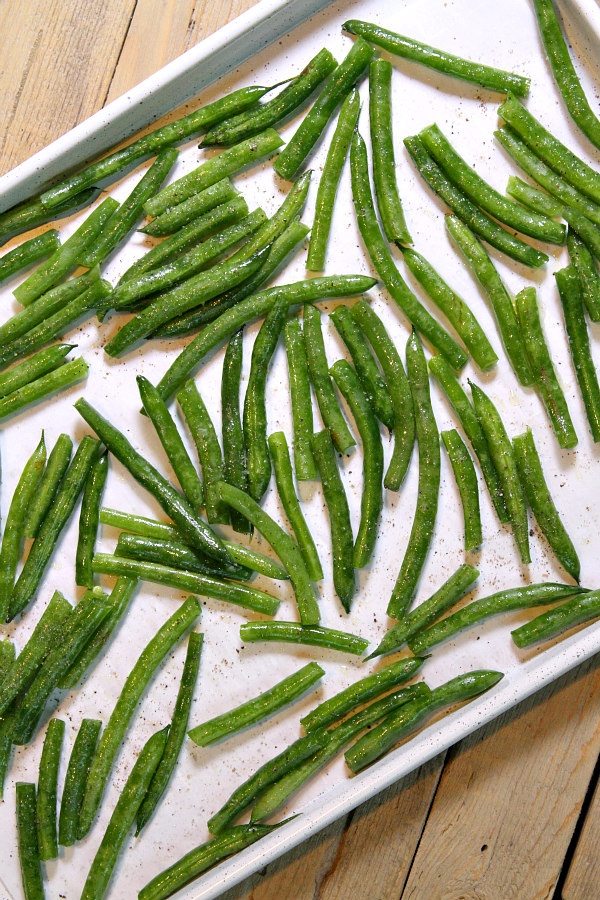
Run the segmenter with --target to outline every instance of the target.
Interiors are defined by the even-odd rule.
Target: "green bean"
[[[226,340],[242,326],[266,314],[281,296],[288,300],[289,306],[294,306],[326,299],[330,297],[341,297],[354,296],[368,290],[375,284],[375,280],[365,276],[347,275],[345,276],[326,276],[275,287],[260,292],[246,299],[227,311],[192,340],[169,368],[157,386],[166,402],[188,378],[208,352]]]
[[[271,759],[261,767],[235,790],[223,806],[207,822],[210,833],[216,835],[224,833],[232,824],[253,802],[257,795],[284,775],[292,768],[310,756],[324,745],[327,736],[320,733],[316,735],[312,733],[295,741],[279,754]]]
[[[25,514],[24,533],[26,537],[36,538],[42,522],[51,506],[71,460],[72,446],[72,440],[67,434],[60,434],[48,457],[47,464],[41,477],[34,497],[32,497]]]
[[[485,436],[491,457],[497,472],[509,515],[514,536],[522,563],[527,565],[531,560],[529,546],[529,531],[527,511],[522,485],[519,477],[513,448],[497,408],[488,396],[474,383],[470,382],[474,408]]]
[[[407,371],[415,413],[416,432],[419,455],[419,479],[417,503],[409,540],[398,576],[387,607],[388,615],[400,619],[413,600],[421,573],[432,541],[437,512],[440,478],[440,458],[439,435],[431,404],[428,370],[422,346],[414,330],[407,344]]]
[[[439,355],[429,359],[429,369],[439,383],[451,404],[477,457],[493,504],[500,523],[506,523],[510,521],[499,479],[482,429],[472,405],[448,364]]]
[[[0,282],[4,281],[24,269],[30,266],[35,262],[48,257],[59,248],[60,244],[58,233],[54,228],[26,241],[4,255],[0,259]]]
[[[61,846],[72,846],[77,838],[77,827],[80,810],[89,771],[98,741],[102,724],[100,720],[83,718],[79,728],[71,754],[69,759],[60,806],[59,823],[59,842]]]
[[[172,568],[211,576],[218,579],[229,579],[248,580],[252,573],[250,569],[232,563],[226,567],[221,567],[209,558],[201,556],[186,545],[177,540],[164,540],[132,534],[122,533],[119,538],[115,552],[116,556],[147,562],[153,562]]]
[[[68,618],[59,642],[54,644],[45,658],[43,665],[19,702],[12,738],[14,744],[26,744],[30,742],[42,716],[48,700],[69,667],[96,631],[111,609],[103,598],[96,596],[90,592],[76,605]]]
[[[388,246],[382,234],[376,215],[370,188],[367,153],[364,141],[358,132],[354,133],[350,156],[353,200],[360,232],[373,267],[382,280],[389,294],[415,328],[440,352],[445,356],[453,367],[459,369],[467,363],[467,357],[463,350],[436,320],[428,312],[409,289],[397,268]]]
[[[256,272],[264,260],[265,250],[250,256],[233,257],[215,265],[211,268],[192,277],[163,294],[157,295],[146,308],[136,315],[111,338],[104,347],[106,354],[115,357],[121,355],[139,341],[147,337],[161,325],[167,322],[179,314],[202,304],[226,290],[239,284]]]
[[[355,371],[346,360],[340,359],[331,367],[331,374],[338,388],[344,397],[356,422],[363,448],[363,483],[361,501],[361,516],[353,550],[353,567],[362,568],[370,562],[374,549],[383,502],[383,450],[379,428],[373,409]]]
[[[224,357],[222,370],[221,393],[223,460],[223,479],[244,491],[248,489],[248,475],[246,463],[246,450],[240,412],[240,388],[243,359],[243,328],[229,340]],[[250,523],[233,509],[230,513],[231,526],[239,533],[251,533]]]
[[[376,314],[365,301],[361,301],[352,307],[352,316],[368,340],[382,368],[386,381],[394,412],[394,450],[384,480],[384,486],[390,490],[399,490],[409,465],[414,443],[414,414],[410,389],[401,359],[385,327]]]
[[[320,581],[323,577],[323,572],[315,544],[302,512],[294,486],[292,468],[287,441],[284,432],[277,432],[270,435],[268,439],[268,446],[272,460],[279,497],[295,536],[309,576],[314,581]]]
[[[354,710],[361,704],[375,697],[413,677],[423,664],[424,659],[417,657],[412,657],[397,661],[352,684],[347,688],[320,704],[300,720],[302,725],[306,731],[313,731],[317,729],[326,727]]]
[[[88,833],[99,809],[108,780],[118,753],[139,702],[154,673],[168,654],[199,617],[201,609],[199,601],[191,595],[160,628],[143,650],[130,672],[99,741],[90,769],[80,813],[77,836],[80,840]]]
[[[404,143],[416,167],[423,178],[431,188],[459,218],[465,225],[495,248],[509,257],[525,265],[538,268],[548,261],[548,255],[532,247],[507,231],[471,201],[464,191],[457,187],[437,164],[428,152],[420,136],[404,138]]]
[[[419,136],[429,154],[452,182],[480,209],[517,231],[541,241],[557,244],[564,244],[566,236],[565,227],[544,215],[537,215],[508,200],[493,188],[470,167],[457,152],[438,126],[433,124],[419,132]]]
[[[463,596],[472,586],[479,576],[479,570],[469,565],[463,564],[445,581],[443,585],[426,600],[420,604],[409,613],[403,616],[398,623],[388,631],[370,658],[396,651],[408,643],[410,638],[422,631],[449,609],[456,605]]]
[[[72,612],[72,606],[59,592],[55,592],[35,627],[29,639],[7,673],[3,676],[0,686],[0,717],[4,716],[15,699],[25,691],[38,671],[44,659],[59,640]]]
[[[519,96],[526,96],[529,90],[530,80],[522,76],[459,57],[383,28],[373,23],[354,19],[346,21],[342,26],[343,30],[355,35],[360,35],[370,42],[390,53],[441,72],[446,75],[477,84],[492,91],[503,93],[511,92]]]
[[[570,184],[596,203],[600,203],[600,175],[578,157],[556,138],[513,96],[509,96],[498,109],[498,114],[519,136],[526,145],[544,162],[552,168]]]
[[[70,517],[83,488],[89,471],[97,452],[98,442],[86,435],[82,440],[56,494],[51,507],[42,522],[35,540],[12,592],[10,604],[10,620],[23,610],[36,593],[59,537]]]
[[[73,214],[78,210],[88,205],[96,199],[99,193],[97,189],[93,188],[83,191],[72,198],[49,211],[43,206],[38,197],[12,207],[0,215],[0,244],[4,244],[12,236],[31,230],[56,219]]]
[[[14,664],[16,654],[14,645],[10,640],[4,639],[0,641],[0,683],[4,684],[7,674]]]
[[[541,323],[535,288],[529,287],[523,289],[516,297],[516,310],[523,338],[539,394],[547,413],[559,444],[564,449],[573,448],[577,443],[577,438],[565,396],[558,380],[546,342]]]
[[[54,371],[64,364],[65,357],[73,350],[73,345],[66,344],[64,345],[55,345],[40,351],[17,365],[0,374],[0,398],[4,398],[42,376]]]
[[[567,238],[567,244],[571,265],[575,268],[580,284],[583,299],[590,319],[594,322],[600,321],[600,277],[592,255],[586,243],[577,235],[575,231],[569,228]]]
[[[504,347],[512,367],[520,383],[524,386],[532,385],[533,378],[523,338],[520,329],[512,299],[491,259],[482,244],[464,223],[454,216],[447,216],[445,220],[448,233],[463,256],[474,276],[480,284],[488,299],[495,315]]]
[[[289,575],[294,592],[301,622],[305,625],[315,625],[319,622],[320,614],[308,571],[297,544],[249,495],[234,486],[221,482],[217,486],[218,495],[223,502],[246,517],[272,547]]]
[[[333,582],[335,590],[345,610],[349,612],[356,587],[354,565],[354,543],[348,503],[342,480],[339,472],[334,448],[330,432],[326,429],[313,435],[311,442],[311,447],[317,468],[329,517],[332,552]]]
[[[86,401],[82,398],[75,403],[76,409],[108,449],[129,471],[138,482],[153,495],[167,514],[172,518],[183,537],[191,546],[222,562],[228,561],[228,554],[221,540],[210,527],[200,519],[188,503],[157,470],[136,451],[123,434],[104,418]]]
[[[563,212],[563,216],[567,222],[570,230],[572,229],[586,245],[595,258],[600,260],[600,228],[589,220],[581,213],[577,210],[568,207],[564,207]]]
[[[195,727],[189,731],[189,737],[199,746],[207,746],[260,722],[302,696],[322,678],[325,672],[317,663],[311,662],[257,696],[235,708]]]
[[[48,725],[44,741],[40,762],[37,795],[37,823],[39,852],[41,860],[48,860],[58,858],[57,826],[57,791],[58,773],[66,723],[60,719],[51,719]]]
[[[180,541],[184,539],[175,527],[141,516],[110,509],[104,507],[100,513],[100,523],[123,529],[136,534],[165,541]],[[251,548],[225,540],[224,543],[232,560],[239,565],[244,566],[273,579],[287,579],[289,576],[279,562],[266,556]]]
[[[80,683],[92,664],[97,658],[127,610],[138,580],[122,576],[117,579],[107,601],[110,607],[110,611],[94,635],[68,669],[58,685],[61,690],[72,690]]]
[[[508,180],[506,191],[509,195],[518,201],[523,205],[541,214],[550,217],[562,215],[563,205],[552,197],[529,184],[518,177],[510,175]]]
[[[346,762],[352,772],[356,773],[380,757],[402,738],[415,729],[422,720],[441,707],[469,700],[490,689],[504,677],[502,673],[489,670],[475,670],[459,676],[432,690],[431,694],[411,701],[392,714],[356,742],[345,754]]]
[[[18,848],[23,892],[26,900],[44,900],[45,896],[36,825],[36,788],[33,783],[17,782],[16,787],[16,812]]]
[[[178,179],[153,196],[145,202],[144,209],[148,215],[157,216],[183,202],[193,195],[224,178],[237,173],[250,166],[254,165],[265,156],[269,156],[282,145],[283,141],[277,132],[270,128],[257,135],[246,139],[206,161],[186,175]]]
[[[306,625],[293,622],[274,621],[276,622],[257,622],[245,623],[240,626],[240,635],[242,642],[279,642],[322,647],[359,656],[368,648],[368,641],[360,636],[336,630],[315,625]]]
[[[506,590],[476,600],[409,639],[408,643],[411,650],[416,653],[424,653],[437,644],[453,636],[459,632],[497,614],[553,603],[585,590],[576,586],[548,583],[526,585]]]
[[[314,218],[307,259],[307,269],[311,271],[320,271],[324,269],[336,195],[345,161],[348,154],[352,135],[358,121],[360,110],[360,99],[356,89],[352,89],[341,106],[337,124],[326,157],[318,187]]]
[[[79,534],[76,555],[76,583],[91,590],[94,585],[94,581],[91,563],[94,551],[99,523],[99,511],[101,507],[102,495],[108,471],[108,457],[106,453],[102,453],[93,463],[90,469],[84,485],[79,523]]]
[[[49,373],[22,387],[0,400],[0,419],[6,418],[23,408],[54,393],[64,390],[86,378],[88,371],[88,364],[81,358],[77,358]]]
[[[166,790],[178,760],[188,727],[190,711],[197,680],[203,643],[203,635],[196,632],[190,632],[182,676],[164,751],[136,816],[136,837],[140,833],[152,816]]]
[[[559,606],[540,615],[511,632],[514,643],[521,649],[542,641],[546,641],[573,627],[597,618],[600,614],[600,591],[595,590],[571,598]]]
[[[478,483],[475,468],[469,452],[457,431],[454,429],[441,432],[442,439],[448,454],[459,493],[463,512],[465,551],[474,552],[482,543],[482,533]]]
[[[96,306],[110,294],[110,284],[103,280],[97,280],[76,297],[21,336],[0,348],[0,368],[17,359],[32,353],[62,334],[85,314],[89,315]]]
[[[328,49],[323,48],[309,62],[299,75],[292,79],[289,83],[277,96],[256,108],[244,111],[211,129],[202,140],[201,147],[219,144],[230,145],[275,125],[301,106],[324,80],[336,67],[336,61]]]
[[[521,482],[529,505],[541,530],[560,563],[575,581],[579,582],[580,564],[576,550],[561,520],[548,488],[531,430],[527,431],[513,439],[513,450]]]
[[[345,58],[329,76],[315,102],[292,137],[274,163],[274,169],[279,176],[289,180],[293,178],[315,146],[331,117],[338,106],[345,98],[365,71],[374,56],[374,52],[365,41],[358,39]]]
[[[239,242],[255,232],[266,220],[266,216],[260,208],[248,215],[238,218],[232,224],[175,258],[117,286],[110,298],[111,305],[116,309],[137,308],[138,301],[145,301],[151,295],[160,295],[149,298],[151,303],[158,299],[165,300],[165,291],[171,293],[173,288],[185,286],[187,280],[215,265],[220,256]]]
[[[214,426],[203,399],[194,382],[191,378],[177,394],[177,401],[181,409],[195,445],[202,469],[204,484],[204,500],[207,518],[210,523],[228,522],[228,514],[219,502],[215,486],[224,478],[224,468],[222,452]]]
[[[294,464],[297,481],[315,480],[317,472],[310,445],[310,441],[313,430],[313,419],[311,393],[307,359],[302,327],[298,319],[294,317],[287,322],[284,328],[284,340],[287,360],[294,440]]]
[[[589,198],[557,173],[554,169],[541,160],[537,152],[537,146],[530,148],[513,129],[508,126],[504,126],[494,133],[500,143],[517,164],[550,194],[565,203],[577,209],[597,224],[600,224],[600,205]]]
[[[360,385],[367,398],[377,418],[392,431],[394,426],[394,411],[386,380],[379,370],[366,340],[347,307],[339,306],[329,315],[348,350],[352,359]]]
[[[230,290],[197,308],[173,319],[153,333],[153,337],[175,337],[198,330],[201,326],[213,321],[236,304],[249,297],[266,284],[286,259],[286,258],[308,234],[309,228],[295,219],[290,225],[286,227],[270,246],[266,260],[253,276],[239,286]]]
[[[199,511],[203,505],[203,488],[201,480],[193,464],[179,432],[177,426],[168,409],[157,390],[144,376],[138,375],[137,382],[144,409],[151,420],[161,443],[176,475],[185,496],[194,510]]]
[[[87,876],[81,895],[81,900],[102,900],[106,895],[111,878],[121,850],[159,765],[167,743],[169,731],[168,727],[153,734],[144,745],[137,758],[116,804]]]
[[[249,208],[228,178],[224,178],[194,195],[184,202],[158,216],[139,231],[152,236],[162,236],[172,234],[191,222],[198,223],[201,216],[208,234],[238,218],[240,212],[247,213]]]
[[[66,276],[78,266],[82,252],[88,247],[104,227],[119,205],[116,200],[109,197],[104,200],[63,244],[19,286],[13,292],[15,297],[23,306],[27,306],[55,286]]]
[[[428,295],[449,321],[464,343],[476,364],[485,371],[493,368],[497,361],[498,357],[474,314],[464,300],[445,282],[434,268],[422,255],[411,249],[403,248],[403,258],[411,272],[417,279]]]
[[[3,719],[0,723],[0,799],[3,799],[4,786],[11,759],[13,746],[12,737],[12,731],[15,715],[14,707]]]
[[[21,473],[10,504],[0,550],[0,622],[5,622],[9,613],[11,594],[14,586],[17,569],[21,556],[25,534],[25,518],[29,507],[35,495],[46,461],[46,449],[43,431],[38,445],[27,461]]]
[[[208,869],[223,859],[242,850],[273,831],[278,825],[247,824],[228,828],[219,836],[199,846],[186,854],[179,860],[156,876],[142,888],[138,895],[138,900],[164,900],[195,879]]]
[[[600,389],[597,375],[591,354],[589,336],[585,319],[582,295],[578,277],[574,269],[567,267],[555,273],[556,280],[562,305],[571,356],[586,411],[587,418],[594,442],[600,442]]]

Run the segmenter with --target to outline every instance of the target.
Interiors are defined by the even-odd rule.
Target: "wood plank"
[[[562,900],[591,900],[600,894],[600,856],[598,852],[598,836],[600,832],[600,781],[596,786],[581,832],[570,863],[561,895]]]
[[[402,899],[474,897],[483,898],[550,898],[553,893],[600,748],[600,662],[592,660],[469,738],[450,752]]]
[[[21,4],[0,3],[0,58],[4,61],[0,73],[0,120],[3,124],[0,140],[0,173],[7,171],[103,106],[135,4],[135,0],[29,0]]]

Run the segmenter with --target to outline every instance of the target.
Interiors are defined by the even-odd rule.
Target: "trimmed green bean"
[[[315,625],[310,626],[292,622],[275,621],[277,622],[253,622],[245,623],[240,626],[240,637],[243,642],[280,642],[323,647],[329,649],[361,656],[368,647],[368,641],[360,636],[336,630]]]
[[[16,787],[16,815],[18,848],[23,892],[26,900],[44,900],[45,896],[36,825],[36,788],[33,783],[17,782]]]
[[[59,842],[61,846],[71,846],[77,841],[77,828],[79,815],[89,771],[96,748],[102,726],[102,721],[84,718],[81,723],[69,759],[60,806],[59,823]]]
[[[461,675],[432,690],[431,694],[411,701],[392,714],[356,742],[345,754],[346,762],[352,772],[356,773],[380,757],[402,738],[415,729],[422,720],[441,707],[470,700],[493,687],[504,677],[502,673],[489,670],[476,670]]]
[[[49,256],[59,248],[60,242],[58,233],[54,228],[26,241],[4,255],[0,259],[0,282],[4,281],[36,262]]]
[[[335,110],[354,86],[366,69],[374,56],[373,49],[364,41],[359,38],[344,59],[329,76],[311,109],[305,117],[291,139],[277,158],[274,164],[274,169],[279,176],[291,180],[299,170],[314,147]]]
[[[55,286],[78,266],[82,252],[92,243],[111,217],[119,205],[113,198],[108,197],[98,206],[69,238],[13,292],[15,297],[23,306],[27,306]]]
[[[547,346],[540,318],[535,287],[528,287],[517,293],[515,306],[522,334],[537,389],[559,444],[564,449],[574,448],[578,441],[565,396],[557,377],[549,350]]]
[[[563,205],[552,197],[529,184],[518,177],[510,175],[508,180],[506,191],[509,195],[518,201],[523,205],[543,215],[551,217],[562,215]]]
[[[328,726],[340,719],[348,713],[353,711],[361,704],[375,697],[413,677],[423,664],[424,659],[416,657],[401,659],[352,684],[347,688],[320,704],[299,721],[307,732]]]
[[[413,653],[424,653],[434,646],[477,623],[497,614],[553,603],[570,596],[575,593],[579,594],[583,589],[575,586],[549,583],[527,585],[501,591],[487,597],[479,598],[409,639],[408,644]]]
[[[184,666],[167,740],[161,757],[136,816],[136,835],[137,837],[152,816],[166,790],[177,763],[185,738],[189,723],[189,717],[198,675],[203,643],[203,635],[192,631],[189,636]]]
[[[86,435],[82,440],[57,491],[51,507],[42,522],[35,540],[12,592],[10,604],[10,619],[12,619],[26,607],[37,591],[60,535],[71,515],[84,486],[88,472],[97,454],[98,442]]]
[[[579,582],[580,572],[580,562],[575,548],[561,520],[548,488],[531,430],[527,431],[513,439],[513,450],[521,482],[529,505],[541,530],[560,563],[575,581]]]
[[[383,450],[379,428],[371,403],[363,389],[355,371],[346,360],[340,359],[331,367],[331,374],[338,388],[344,397],[355,420],[363,448],[363,483],[361,499],[361,516],[353,550],[353,567],[362,568],[370,562],[376,541],[383,501]]]
[[[320,271],[324,269],[336,195],[345,161],[348,154],[353,132],[358,122],[360,110],[360,99],[356,89],[352,89],[341,106],[337,124],[329,147],[319,183],[315,207],[313,226],[310,239],[306,266],[309,271]]]
[[[55,370],[64,364],[65,358],[73,349],[73,345],[66,344],[64,345],[55,345],[42,350],[6,371],[0,374],[0,398],[4,398],[41,377]]]
[[[73,445],[72,439],[67,434],[61,434],[49,455],[46,466],[38,484],[35,496],[31,498],[25,516],[24,533],[26,537],[37,537],[39,529],[51,506],[64,476],[70,464]]]
[[[574,269],[567,267],[555,273],[566,326],[570,352],[584,404],[590,429],[594,442],[600,442],[600,388],[597,375],[591,354],[589,336],[585,318],[583,302],[579,280]]]
[[[529,530],[527,508],[511,442],[497,408],[488,396],[476,385],[470,382],[474,408],[486,440],[490,454],[499,478],[501,487],[509,514],[514,536],[522,563],[527,565],[531,560],[529,546]]]
[[[44,861],[57,858],[58,854],[57,825],[57,786],[60,761],[65,729],[65,722],[60,719],[51,719],[47,728],[40,761],[37,794],[37,825],[40,859]]]
[[[460,497],[463,514],[465,551],[474,552],[482,543],[482,532],[479,497],[479,490],[476,472],[471,456],[460,436],[454,428],[440,433],[449,458]]]
[[[314,91],[335,68],[337,64],[329,49],[323,48],[309,62],[299,75],[292,79],[279,94],[264,104],[241,113],[212,128],[204,137],[200,146],[202,147],[220,144],[230,145],[264,130],[280,122],[304,103]]]
[[[382,280],[389,294],[411,323],[448,361],[456,370],[461,368],[467,363],[467,357],[463,350],[422,305],[408,287],[400,274],[381,231],[375,211],[370,187],[366,146],[358,131],[353,136],[350,155],[352,183],[352,196],[360,232],[373,267]]]
[[[573,627],[595,619],[600,615],[600,591],[591,591],[571,598],[559,606],[540,615],[511,632],[514,643],[521,649],[542,641],[546,641]]]
[[[118,799],[100,844],[96,852],[82,891],[81,900],[102,900],[106,895],[111,878],[121,850],[159,765],[166,746],[169,731],[168,727],[153,734],[144,745],[137,758]]]
[[[475,362],[485,372],[493,367],[499,359],[475,316],[465,301],[447,284],[433,267],[422,255],[411,249],[403,248],[403,258],[411,272],[417,279],[428,295],[449,321],[463,342]]]
[[[33,229],[62,217],[74,214],[78,210],[87,206],[97,198],[99,191],[95,188],[91,188],[80,193],[50,211],[43,206],[39,197],[14,206],[0,215],[0,244],[4,244],[10,237]]]
[[[311,662],[252,699],[231,710],[192,728],[188,733],[193,742],[202,747],[207,746],[260,722],[302,696],[322,678],[325,672],[317,663]]]
[[[228,561],[228,553],[221,540],[209,526],[201,520],[188,503],[157,470],[136,451],[123,434],[104,418],[86,401],[82,398],[75,403],[76,409],[108,449],[129,471],[137,482],[152,494],[167,514],[173,521],[185,540],[193,547],[224,563]]]
[[[284,328],[284,339],[288,369],[294,441],[294,467],[297,481],[313,480],[318,476],[310,445],[310,441],[313,431],[313,417],[310,382],[302,327],[298,318],[294,317],[287,322]]]
[[[213,184],[157,217],[139,231],[152,236],[172,235],[191,222],[198,224],[201,216],[206,235],[240,217],[239,213],[247,214],[248,210],[247,205],[227,177]],[[204,233],[197,234],[198,240]]]
[[[312,435],[311,448],[316,464],[329,517],[332,553],[333,582],[335,590],[345,610],[349,612],[356,587],[354,564],[354,543],[348,502],[338,467],[333,442],[329,431],[325,429]]]
[[[600,322],[600,277],[591,252],[587,245],[576,233],[573,229],[569,228],[567,238],[567,245],[570,261],[576,272],[579,279],[582,295],[589,317],[594,322]]]
[[[223,361],[221,388],[221,407],[223,455],[223,479],[244,491],[248,489],[248,475],[246,461],[246,449],[240,413],[240,393],[243,358],[243,328],[228,341]],[[251,524],[234,510],[230,510],[230,523],[237,533],[251,533]]]
[[[0,400],[0,420],[39,400],[43,399],[59,391],[65,390],[71,386],[85,379],[87,375],[89,367],[83,358],[77,358],[18,389]]]
[[[144,208],[146,213],[151,216],[157,216],[224,178],[240,172],[244,169],[255,164],[265,157],[273,154],[284,142],[274,129],[269,128],[257,135],[244,140],[206,161],[186,175],[178,179],[146,201]]]
[[[217,578],[248,580],[252,574],[250,569],[232,563],[225,567],[220,566],[209,558],[201,556],[179,540],[165,540],[133,534],[121,533],[115,551],[116,555],[145,562],[153,562],[169,567],[211,576]]]
[[[407,371],[415,413],[416,435],[419,454],[419,481],[417,503],[409,540],[397,579],[387,607],[388,615],[397,618],[402,617],[414,598],[418,583],[433,537],[438,504],[440,477],[440,458],[439,435],[431,403],[428,369],[421,343],[414,330],[407,344]]]
[[[43,431],[38,445],[27,461],[18,480],[9,508],[0,550],[0,622],[5,622],[9,614],[11,597],[15,581],[17,569],[21,556],[25,534],[25,518],[29,507],[36,493],[46,462],[46,449]]]
[[[108,780],[121,745],[142,696],[156,670],[168,654],[199,617],[201,609],[199,601],[191,595],[160,628],[143,650],[130,672],[99,741],[90,769],[80,813],[77,836],[80,840],[88,833],[99,809]]]
[[[511,92],[519,96],[524,96],[528,94],[530,82],[529,78],[459,57],[383,28],[373,23],[354,19],[346,21],[342,26],[343,30],[355,35],[360,35],[370,42],[390,53],[443,73],[443,74],[479,85],[492,91],[503,93]]]
[[[202,470],[204,482],[204,501],[207,519],[211,523],[228,522],[228,514],[219,502],[216,492],[216,486],[224,477],[223,456],[214,425],[201,395],[193,380],[190,379],[177,394],[177,400],[195,445]]]
[[[79,521],[79,533],[76,554],[76,584],[91,589],[95,586],[91,564],[98,531],[102,495],[108,471],[108,456],[104,452],[100,457],[94,461],[88,473],[82,495],[82,502]]]
[[[314,581],[320,581],[323,577],[323,572],[315,544],[301,509],[294,486],[292,468],[287,441],[284,432],[271,433],[268,439],[268,445],[273,465],[278,494],[295,536],[310,579]]]
[[[403,647],[411,637],[428,627],[445,612],[456,604],[473,585],[479,576],[479,570],[469,565],[463,564],[446,580],[442,586],[427,599],[401,618],[399,622],[388,631],[376,649],[370,656],[374,657],[393,652]]]

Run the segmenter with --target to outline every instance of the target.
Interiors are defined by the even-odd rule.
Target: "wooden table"
[[[592,660],[436,759],[228,894],[228,898],[304,900],[391,900],[395,898],[472,898],[529,900],[554,897],[589,900],[600,897],[600,857],[596,846],[600,823],[600,789],[596,789],[600,730],[600,660]],[[4,0],[0,7],[0,120],[4,123],[0,140],[0,171],[5,172],[252,5],[253,0],[27,0]]]

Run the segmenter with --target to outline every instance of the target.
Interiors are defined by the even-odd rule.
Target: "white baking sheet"
[[[0,180],[0,204],[5,207],[38,188],[44,173],[57,171],[145,123],[227,70],[231,72],[202,94],[207,100],[247,83],[272,83],[297,71],[325,44],[341,59],[351,45],[339,27],[348,17],[366,18],[458,53],[532,76],[530,109],[586,160],[598,164],[590,146],[569,123],[541,53],[533,13],[527,0],[506,0],[501,6],[467,0],[405,0],[392,4],[377,0],[332,3],[318,13],[322,0],[263,3]],[[400,139],[436,120],[461,153],[501,191],[512,168],[492,137],[499,97],[394,60],[394,117],[399,179],[415,244],[469,302],[502,358],[496,370],[484,376],[467,366],[463,377],[475,377],[496,401],[511,435],[533,427],[551,489],[582,559],[582,583],[597,587],[600,574],[597,549],[599,452],[591,442],[568,351],[552,272],[565,263],[558,248],[544,271],[533,273],[492,254],[513,292],[531,280],[539,286],[544,326],[581,440],[576,451],[559,452],[536,394],[519,388],[508,366],[487,303],[449,245],[443,226],[443,208],[416,177]],[[193,724],[240,703],[314,658],[327,669],[322,687],[266,724],[204,751],[187,742],[167,796],[140,840],[131,839],[113,880],[111,897],[128,899],[154,875],[207,837],[206,820],[254,769],[300,734],[298,720],[310,707],[378,666],[323,650],[239,644],[238,624],[252,616],[213,601],[205,602],[202,625],[206,639],[192,719]],[[439,721],[360,776],[350,779],[340,760],[302,791],[288,809],[304,813],[263,841],[215,869],[181,894],[189,899],[213,897],[600,649],[600,628],[591,625],[541,653],[518,653],[511,644],[510,630],[529,616],[515,613],[486,624],[437,649],[423,671],[433,686],[466,669],[491,666],[508,673],[493,693]],[[351,616],[344,615],[332,592],[328,525],[318,488],[307,491],[305,510],[322,555],[326,576],[322,589],[323,624],[361,633],[375,644],[386,630],[385,607],[406,546],[415,506],[418,467],[415,458],[400,495],[388,494],[373,565],[363,573]],[[134,376],[140,371],[156,382],[184,343],[151,344],[119,362],[107,361],[100,346],[117,325],[114,318],[103,325],[87,324],[70,333],[91,365],[85,396],[113,419],[150,458],[169,473],[148,421],[139,416]],[[126,675],[142,648],[183,595],[149,585],[138,590],[124,624],[81,691],[62,699],[59,713],[68,723],[61,777],[82,716],[108,718]],[[182,645],[160,670],[139,710],[119,758],[96,825],[87,839],[46,867],[48,897],[76,898],[134,756],[151,732],[169,722],[185,652]],[[71,406],[82,390],[76,387],[66,395],[13,418],[2,426],[3,517],[18,474],[44,427],[49,447],[63,429],[79,438],[87,430]],[[477,597],[525,581],[564,578],[532,523],[532,565],[521,570],[510,532],[498,526],[482,489],[485,543],[473,560],[481,570]],[[427,597],[463,560],[460,504],[445,456],[436,537],[419,587],[418,602]],[[43,734],[13,762],[0,812],[0,896],[21,897],[14,825],[14,781],[36,778]],[[346,169],[335,213],[327,272],[370,272],[354,221]],[[80,594],[73,581],[75,520],[62,540],[36,602],[19,625],[4,630],[21,647],[55,587],[72,599]],[[578,0],[565,24],[578,54],[585,87],[593,97],[598,43],[589,24],[599,11],[592,0]],[[113,460],[104,504],[154,515],[160,512]],[[249,202],[273,212],[287,189],[265,165],[236,180]],[[269,429],[290,431],[286,362],[280,347],[268,383]],[[217,352],[203,367],[198,382],[216,423],[220,422],[219,393],[222,354]],[[401,347],[408,336],[407,326],[382,292],[375,288],[372,303]],[[361,452],[354,452],[342,465],[355,523],[358,515],[361,484]],[[113,282],[143,250],[141,235],[128,243],[105,268]],[[192,141],[181,154],[174,178],[197,165],[204,155]],[[280,619],[295,617],[288,587],[265,583],[261,585],[282,597]],[[434,386],[434,407],[440,429],[454,425],[447,404]],[[298,256],[278,279],[288,281],[303,277],[304,254]],[[119,200],[127,195],[144,166],[110,190]],[[327,323],[327,349],[331,362],[343,352],[339,341]],[[2,293],[2,318],[16,312],[11,283]],[[327,149],[325,140],[311,161],[316,181]],[[86,212],[60,224],[65,238],[76,228]],[[271,488],[265,507],[279,516],[281,511]],[[110,551],[117,533],[105,528],[102,547]],[[600,367],[597,325],[592,330],[595,360]],[[361,131],[368,131],[365,84]],[[246,373],[255,326],[247,334]],[[310,223],[316,183],[304,219]],[[289,137],[297,123],[291,122],[282,132]]]

